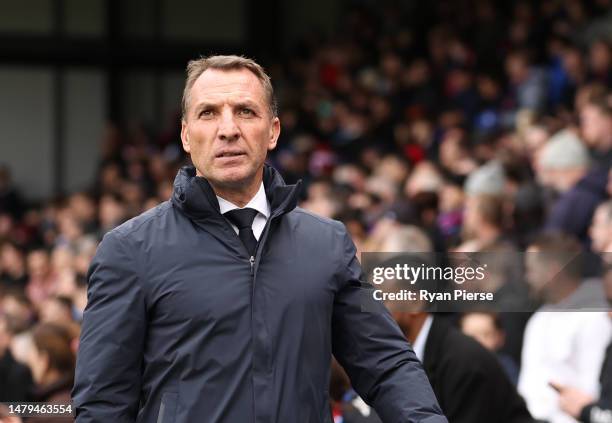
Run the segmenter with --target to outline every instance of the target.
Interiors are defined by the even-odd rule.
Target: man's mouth
[[[241,151],[222,151],[224,152],[220,152],[215,155],[216,159],[217,158],[238,157],[239,156],[245,155],[245,153]]]

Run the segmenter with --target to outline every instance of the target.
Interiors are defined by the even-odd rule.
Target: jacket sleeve
[[[460,358],[456,355],[454,361],[442,357],[438,362],[438,375],[444,382],[437,392],[440,403],[444,405],[444,409],[448,419],[454,423],[491,422],[502,421],[517,423],[533,423],[534,421],[529,413],[523,400],[518,394],[494,356],[487,351],[473,351]]]
[[[146,313],[144,297],[137,275],[137,266],[134,249],[126,245],[126,239],[114,231],[106,235],[99,246],[88,272],[88,301],[84,314],[76,366],[75,383],[72,393],[77,423],[102,422],[126,423],[135,421],[138,411],[141,386],[141,366],[146,327]]]
[[[336,295],[332,319],[332,345],[334,355],[350,377],[352,385],[362,398],[374,408],[384,423],[448,423],[441,410],[425,373],[417,357],[392,317],[383,304],[373,299],[371,287],[364,281],[360,265],[356,257],[356,249],[345,228],[341,225],[342,248],[340,268],[338,272],[341,288]]]

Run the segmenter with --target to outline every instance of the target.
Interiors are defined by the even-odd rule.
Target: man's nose
[[[227,141],[232,141],[240,137],[240,133],[239,129],[236,124],[232,110],[224,110],[221,115],[218,131],[218,135],[220,139]]]

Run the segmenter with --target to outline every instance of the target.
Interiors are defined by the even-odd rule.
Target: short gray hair
[[[269,109],[272,116],[277,116],[277,105],[270,77],[266,73],[262,66],[257,63],[253,60],[242,56],[232,55],[215,55],[192,60],[188,64],[186,70],[187,75],[182,100],[182,118],[185,119],[190,98],[190,93],[192,88],[196,81],[202,73],[209,69],[228,70],[235,70],[246,69],[253,73],[261,82],[265,92]]]

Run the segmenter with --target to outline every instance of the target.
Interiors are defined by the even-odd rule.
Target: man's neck
[[[233,204],[241,208],[245,206],[254,198],[258,191],[261,181],[257,185],[253,190],[250,186],[248,190],[241,191],[217,189],[216,187],[211,184],[216,195]]]
[[[220,186],[209,180],[210,185],[215,193],[215,195],[224,199],[241,208],[247,205],[255,196],[259,190],[263,179],[263,168],[251,181],[242,185],[230,186]],[[201,175],[198,171],[198,176],[202,176]]]

